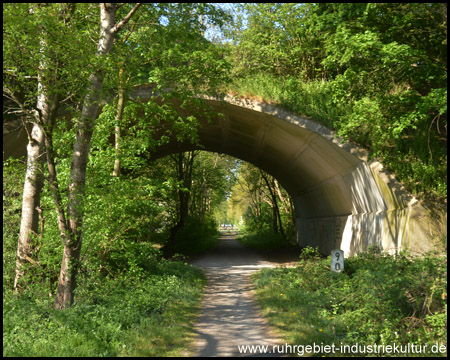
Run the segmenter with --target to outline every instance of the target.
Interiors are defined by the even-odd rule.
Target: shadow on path
[[[197,336],[195,356],[280,356],[276,354],[270,354],[273,345],[282,343],[269,327],[260,312],[253,295],[253,287],[251,283],[250,274],[263,268],[273,267],[277,265],[266,260],[257,253],[236,241],[232,235],[222,236],[218,246],[193,260],[192,264],[204,269],[208,279],[202,302],[202,310],[195,327],[195,332]],[[240,353],[239,348],[245,346],[259,346],[263,348],[254,348],[255,352]]]

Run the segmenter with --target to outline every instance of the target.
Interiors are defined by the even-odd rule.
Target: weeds
[[[447,347],[447,257],[429,254],[421,258],[412,258],[405,254],[395,257],[374,252],[365,253],[345,260],[345,271],[340,274],[332,273],[329,268],[331,261],[330,257],[320,260],[311,247],[301,256],[301,260],[296,268],[265,269],[254,275],[254,282],[257,287],[257,296],[270,322],[281,330],[287,342],[294,344],[313,344],[378,345],[408,344],[424,347],[429,350],[435,345]]]
[[[38,296],[34,293],[27,293],[17,296],[10,291],[4,292],[3,301],[3,356],[43,356],[81,356],[85,357],[110,356],[181,356],[189,348],[191,332],[190,327],[197,310],[196,305],[201,295],[205,280],[201,271],[183,263],[178,262],[160,261],[151,271],[143,271],[138,274],[129,274],[113,279],[102,278],[95,289],[81,290],[77,293],[77,304],[64,311],[56,311],[51,308],[53,297]]]

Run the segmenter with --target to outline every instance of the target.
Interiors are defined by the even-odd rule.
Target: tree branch
[[[18,99],[10,89],[4,86],[3,89],[3,95],[7,98],[13,101],[19,108],[22,113],[31,118],[34,118],[39,124],[40,120],[40,115],[37,109],[32,110],[26,109],[25,105]]]
[[[119,32],[122,27],[127,24],[132,16],[142,4],[143,3],[136,3],[135,5],[125,17],[111,29],[111,34],[115,34]]]

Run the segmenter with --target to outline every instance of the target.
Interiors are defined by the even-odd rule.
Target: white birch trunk
[[[18,242],[16,264],[16,272],[14,284],[14,291],[18,291],[20,287],[20,280],[24,274],[23,268],[24,264],[28,263],[37,264],[36,260],[33,259],[34,247],[32,240],[32,235],[37,235],[39,220],[39,215],[36,209],[40,204],[40,195],[43,183],[42,166],[42,161],[39,159],[42,154],[42,148],[44,135],[42,129],[38,124],[34,123],[32,129],[27,147],[27,166],[23,191],[22,208],[20,232]]]
[[[82,243],[83,198],[84,194],[86,171],[91,138],[93,133],[95,121],[97,117],[104,75],[102,71],[98,71],[90,75],[87,94],[83,102],[82,115],[78,123],[77,134],[73,152],[69,185],[68,214],[70,236],[64,240],[64,250],[54,308],[61,309],[68,307],[73,303],[73,297],[76,284],[76,277],[78,269]],[[110,3],[100,3],[100,34],[96,56],[103,56],[109,53],[113,45],[115,36],[120,29],[126,24],[141,4],[136,4],[127,16],[116,25],[115,18],[118,4]]]

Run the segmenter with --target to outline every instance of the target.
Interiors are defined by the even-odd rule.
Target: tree
[[[198,151],[189,151],[191,152],[175,154],[171,157],[174,163],[177,175],[178,185],[178,189],[177,191],[179,200],[178,203],[178,219],[176,224],[171,228],[170,234],[169,245],[171,246],[175,245],[177,232],[185,225],[188,214],[190,195],[192,184],[192,176],[194,161],[195,157],[198,155]]]
[[[189,212],[191,216],[205,222],[209,218],[213,217],[215,211],[222,202],[226,202],[227,197],[231,194],[231,189],[235,181],[235,177],[234,172],[238,163],[237,159],[222,154],[206,152],[200,152],[194,161],[193,178],[191,196],[191,202]]]
[[[260,170],[261,177],[263,178],[271,197],[273,213],[273,229],[274,233],[281,233],[284,240],[286,240],[286,236],[284,232],[283,225],[277,199],[277,195],[275,185],[275,180],[272,176],[272,181],[269,181],[269,175],[267,175],[262,171]]]
[[[28,133],[29,139],[27,147],[27,169],[25,177],[25,181],[23,190],[22,211],[20,231],[17,248],[16,269],[16,274],[14,284],[15,292],[20,288],[19,282],[24,273],[23,266],[27,263],[35,264],[38,262],[34,258],[36,255],[36,246],[33,242],[32,236],[37,236],[38,231],[40,202],[40,194],[43,183],[42,162],[39,158],[42,156],[43,140],[44,134],[39,124],[34,123],[30,134]]]
[[[77,135],[74,147],[71,166],[68,200],[68,234],[62,234],[64,249],[57,291],[54,306],[57,310],[72,305],[74,292],[76,285],[76,278],[82,242],[82,225],[83,215],[82,204],[84,192],[86,169],[91,139],[98,110],[105,69],[98,69],[89,75],[89,82],[83,104],[81,116],[77,128]],[[100,33],[96,55],[100,59],[110,52],[116,35],[130,19],[137,10],[141,4],[136,4],[121,21],[116,23],[116,14],[121,5],[109,3],[100,4]]]
[[[244,162],[239,165],[237,180],[232,190],[231,196],[228,202],[228,206],[235,212],[238,218],[242,216],[245,222],[245,228],[250,232],[271,232],[275,234],[280,234],[284,240],[289,240],[294,232],[294,222],[295,216],[291,198],[279,184],[275,178],[252,165]]]
[[[84,100],[80,119],[77,125],[77,135],[74,146],[69,183],[68,206],[68,218],[69,236],[63,236],[64,251],[54,308],[64,308],[72,303],[76,276],[79,265],[79,261],[82,239],[83,202],[84,196],[86,169],[91,139],[97,115],[103,81],[106,73],[100,65],[100,69],[90,74],[88,86]],[[101,19],[101,32],[96,55],[97,61],[101,64],[104,57],[111,51],[115,37],[119,31],[130,19],[140,6],[140,4],[135,5],[122,20],[116,24],[115,17],[117,11],[122,5],[110,4],[100,5]],[[200,74],[187,72],[174,72],[178,76],[177,83],[178,96],[180,92],[192,95],[192,89],[188,84],[195,85],[200,78],[208,83],[208,87],[212,88],[218,84],[219,75],[213,76],[210,80],[204,77],[209,72]],[[195,9],[189,5],[176,6],[174,14],[181,18],[174,22],[175,28],[178,32],[185,27],[196,29],[196,22],[192,20],[192,13]],[[174,124],[173,135],[180,139],[184,139],[186,135],[191,136],[196,123],[192,116],[182,117],[178,115]],[[121,43],[125,46],[136,41],[136,37],[140,42],[144,36],[143,29],[148,29],[148,24],[145,24],[144,28],[132,33],[133,36]],[[154,78],[160,88],[171,79],[166,73],[164,77]],[[194,67],[189,61],[187,69],[206,68],[197,62]],[[163,62],[163,69],[169,68],[169,75],[173,72],[172,67]],[[182,104],[199,102],[187,99],[185,94]],[[199,6],[200,9],[209,11],[214,15],[213,8]],[[155,15],[150,10],[150,18]],[[179,61],[176,65],[186,65]],[[202,55],[200,51],[192,54]],[[183,118],[189,120],[185,125]],[[153,104],[149,104],[150,108],[155,108]],[[171,5],[167,5],[169,10],[172,10]],[[149,55],[144,51],[144,58]],[[119,60],[119,67],[124,66]],[[153,24],[158,30],[160,26]],[[218,70],[214,68],[210,70],[214,72]],[[184,217],[180,217],[181,225]],[[159,109],[166,109],[162,105]],[[186,205],[183,201],[183,210]],[[138,41],[136,48],[140,47]],[[124,85],[120,84],[119,89]]]
[[[61,95],[68,89],[59,75],[61,64],[68,59],[58,46],[58,42],[69,24],[75,8],[74,4],[9,4],[4,7],[5,12],[4,23],[6,35],[4,45],[5,54],[4,69],[4,95],[14,106],[7,113],[20,115],[29,140],[27,148],[27,171],[24,185],[22,205],[21,227],[17,249],[16,274],[14,287],[17,292],[23,272],[22,267],[27,262],[38,264],[33,258],[35,248],[32,243],[32,234],[37,234],[40,195],[43,183],[43,165],[44,154],[47,159],[52,187],[56,186],[56,177],[52,178],[54,166],[51,143],[52,130],[58,106],[63,102]],[[17,57],[17,45],[22,49],[21,57]],[[44,142],[47,146],[44,153]]]
[[[248,19],[248,27],[234,31],[236,45],[228,45],[237,89],[254,96],[263,96],[269,100],[310,116],[336,130],[338,135],[365,146],[413,192],[443,199],[446,195],[447,151],[447,3],[316,3],[312,4],[244,4],[242,8]]]
[[[92,39],[96,31],[91,20],[98,6],[91,4],[68,5],[64,4],[6,4],[4,28],[10,26],[6,31],[6,60],[4,64],[4,96],[26,116],[36,122],[44,134],[45,152],[47,160],[48,182],[53,198],[57,215],[57,222],[64,249],[54,307],[60,310],[72,304],[76,277],[80,262],[85,204],[86,174],[92,135],[100,108],[100,101],[108,100],[114,92],[127,97],[127,92],[136,84],[155,80],[159,89],[175,83],[173,96],[181,99],[181,109],[155,101],[144,104],[132,101],[124,102],[123,114],[132,117],[122,120],[131,126],[121,133],[120,146],[117,153],[123,161],[120,166],[130,173],[130,168],[139,169],[148,150],[164,142],[171,136],[183,142],[187,137],[195,141],[196,116],[186,115],[185,108],[203,111],[200,100],[189,98],[192,94],[206,90],[212,93],[219,90],[222,80],[226,78],[226,63],[221,52],[217,50],[200,35],[208,21],[219,23],[223,14],[212,6],[201,4],[147,4],[139,22],[134,23],[135,30],[120,37],[120,31],[141,5],[100,4],[101,22],[101,34],[95,50]],[[71,122],[77,130],[76,138],[61,142],[60,131],[72,132]],[[61,112],[72,115],[72,121],[66,119],[67,127],[58,118]],[[68,199],[65,198],[65,189],[61,189],[57,181],[68,182]],[[112,74],[117,74],[124,70],[120,81],[114,80]],[[150,115],[146,118],[134,111],[138,108]],[[155,131],[159,127],[164,135],[157,139]],[[110,134],[108,129],[103,135],[102,145]],[[120,15],[124,20],[116,24],[114,20]],[[36,107],[38,97],[42,98],[42,106]],[[65,167],[70,160],[72,156],[70,172]],[[119,40],[113,48],[114,39]],[[58,146],[52,145],[55,138]],[[21,49],[20,56],[15,48]],[[9,113],[14,116],[15,108]],[[74,149],[69,156],[71,145]],[[144,137],[146,142],[139,143]],[[138,132],[140,137],[133,137]]]

